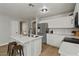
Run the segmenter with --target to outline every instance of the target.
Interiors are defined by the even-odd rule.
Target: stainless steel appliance
[[[46,33],[48,28],[48,24],[46,23],[42,23],[38,24],[38,35],[39,35],[43,36],[42,43],[46,43],[47,41]]]

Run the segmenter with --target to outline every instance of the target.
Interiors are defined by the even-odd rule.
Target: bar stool
[[[17,43],[15,42],[11,42],[8,44],[8,48],[7,53],[10,57],[11,56],[13,47],[17,45]]]
[[[21,45],[15,45],[12,50],[12,56],[18,56],[16,55],[24,56],[23,46]]]

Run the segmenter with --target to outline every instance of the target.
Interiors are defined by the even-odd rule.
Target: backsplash
[[[70,35],[75,35],[71,32],[74,30],[77,30],[78,32],[79,29],[69,28],[49,28],[49,32],[50,34],[52,30],[53,32],[53,34],[57,34]]]
[[[68,34],[72,35],[72,30],[70,29],[53,29],[53,33],[56,34]]]

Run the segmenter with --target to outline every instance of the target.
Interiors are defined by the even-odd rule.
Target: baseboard
[[[7,43],[0,43],[0,46],[3,46],[8,44],[10,42],[5,42]]]
[[[1,42],[0,41],[0,46],[7,45],[8,43],[13,41],[12,39],[11,41]]]

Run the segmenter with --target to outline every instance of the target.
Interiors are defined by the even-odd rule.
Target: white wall
[[[16,36],[17,35],[20,33],[20,27],[19,29],[20,25],[20,22],[17,20],[11,20],[11,36],[14,35]]]
[[[11,20],[16,20],[18,19],[6,16],[1,16],[0,14],[0,46],[7,43],[11,41],[10,35],[11,33]]]

